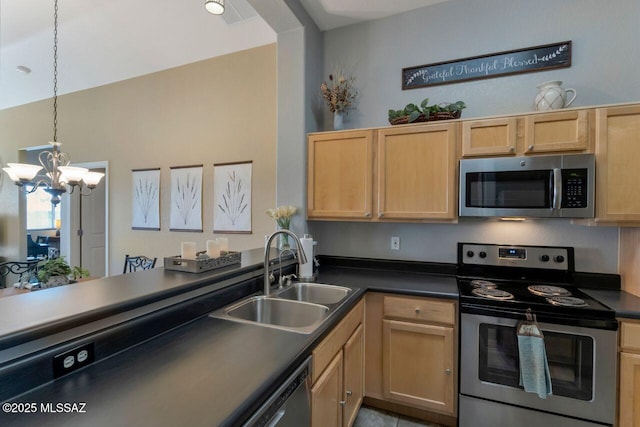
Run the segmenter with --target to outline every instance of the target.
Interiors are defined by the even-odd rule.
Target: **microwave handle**
[[[562,170],[558,168],[553,168],[553,197],[552,210],[559,210],[561,206],[562,200]]]

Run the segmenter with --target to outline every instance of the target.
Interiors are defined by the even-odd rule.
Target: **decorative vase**
[[[340,130],[344,129],[344,112],[342,111],[336,111],[334,112],[333,121],[333,126],[334,130]]]
[[[290,235],[284,234],[279,234],[278,237],[278,249],[281,251],[286,249],[290,249],[289,236]],[[280,224],[279,229],[289,230],[289,226],[287,225],[281,225]]]
[[[550,81],[537,85],[538,93],[535,98],[534,105],[536,110],[542,111],[565,108],[569,106],[575,99],[577,94],[575,90],[570,88],[564,89],[561,87],[562,81]],[[567,101],[567,93],[571,92],[573,96]]]

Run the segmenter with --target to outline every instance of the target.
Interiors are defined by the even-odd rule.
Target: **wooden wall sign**
[[[402,89],[404,90],[483,79],[540,71],[571,66],[571,41],[563,42],[466,58],[450,61],[404,68],[402,70]]]

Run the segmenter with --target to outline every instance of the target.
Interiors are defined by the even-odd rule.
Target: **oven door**
[[[553,394],[543,400],[533,393],[527,393],[519,385],[519,366],[516,328],[518,320],[461,313],[460,394],[547,412],[613,425],[615,414],[617,333],[613,331],[543,323],[539,324],[544,334],[546,352],[552,381]],[[460,411],[465,411],[461,402]]]

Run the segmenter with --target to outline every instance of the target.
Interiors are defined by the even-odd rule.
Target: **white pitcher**
[[[575,99],[577,94],[575,90],[570,88],[564,89],[561,87],[562,81],[549,81],[537,85],[538,93],[535,98],[534,106],[536,110],[540,111],[565,108],[569,106]],[[566,93],[568,93],[571,92],[573,96],[568,101]]]

